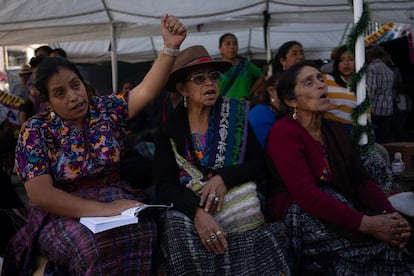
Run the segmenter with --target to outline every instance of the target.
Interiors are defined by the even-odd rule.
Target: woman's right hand
[[[127,209],[143,205],[144,204],[140,202],[135,200],[123,199],[118,199],[120,200],[115,200],[111,202],[105,203],[105,210],[106,216],[111,216],[118,215],[123,211]]]
[[[182,23],[174,16],[166,14],[167,15],[164,15],[161,21],[161,33],[163,37],[164,43],[165,46],[169,48],[178,49],[181,44],[186,37],[187,33],[187,31],[186,26]]]
[[[360,226],[360,231],[371,235],[378,239],[388,243],[392,245],[397,246],[401,248],[405,247],[411,235],[411,227],[407,220],[398,213],[396,212],[394,213],[377,215],[375,216],[369,216],[365,215],[362,220]]]
[[[224,234],[224,231],[219,223],[215,219],[212,215],[206,212],[201,208],[197,208],[194,219],[194,223],[199,236],[202,242],[205,247],[209,252],[213,252],[216,254],[224,254],[225,249],[228,247],[228,244]]]

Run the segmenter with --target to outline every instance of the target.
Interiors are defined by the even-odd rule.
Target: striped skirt
[[[32,208],[32,212],[28,222],[17,234],[9,245],[8,256],[5,260],[6,270],[12,275],[28,275],[32,273],[34,268],[34,256],[40,254],[50,262],[46,268],[46,275],[64,275],[68,273],[72,275],[149,275],[153,274],[152,258],[157,236],[157,228],[155,220],[147,213],[140,216],[139,223],[116,228],[95,234],[83,225],[79,223],[79,219],[58,216],[46,213],[36,208]],[[121,198],[142,200],[144,198],[142,192],[132,190],[121,182],[108,186],[83,189],[73,193],[78,196],[104,202],[109,202]]]
[[[292,272],[298,275],[408,275],[414,275],[414,257],[405,249],[400,249],[377,240],[363,241],[351,241],[327,230],[326,226],[318,219],[311,215],[301,210],[297,204],[293,203],[290,207],[287,215],[285,219],[285,224],[291,236],[291,241],[293,261]],[[332,188],[324,188],[324,190],[339,200],[352,206],[343,196],[337,193]]]
[[[286,228],[280,223],[265,224],[259,228],[255,230],[239,233],[227,233],[226,239],[227,239],[229,246],[223,255],[216,255],[207,251],[204,247],[200,239],[193,223],[190,219],[180,212],[173,210],[164,211],[161,217],[160,230],[161,247],[159,252],[160,270],[164,272],[168,275],[290,275],[289,267],[286,260],[286,256],[289,245],[289,240],[286,233]]]

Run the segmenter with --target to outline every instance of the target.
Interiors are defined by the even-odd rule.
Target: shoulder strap
[[[191,188],[193,191],[197,191],[201,189],[202,188],[202,184],[203,174],[194,166],[182,156],[178,153],[176,145],[174,141],[170,137],[170,142],[174,153],[177,164],[178,165],[180,169],[184,170],[192,177],[191,181],[187,184],[187,188]]]

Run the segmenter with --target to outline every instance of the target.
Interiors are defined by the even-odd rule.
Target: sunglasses
[[[192,81],[196,84],[199,85],[203,84],[206,80],[208,78],[213,82],[217,82],[221,77],[221,72],[217,71],[213,71],[207,74],[208,75],[204,74],[200,73],[201,74],[195,74],[190,78],[187,80]]]

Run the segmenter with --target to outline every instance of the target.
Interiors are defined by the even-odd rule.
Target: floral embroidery
[[[322,171],[322,175],[320,176],[320,180],[326,182],[332,181],[332,173],[329,164],[327,152],[327,146],[325,145],[321,145],[323,153],[324,153],[324,163],[325,163],[324,167]]]
[[[83,131],[60,118],[57,114],[50,116],[50,112],[39,113],[29,120],[22,131],[16,149],[16,165],[19,176],[25,181],[39,175],[50,174],[56,182],[81,178],[95,174],[102,174],[106,168],[111,169],[119,163],[120,155],[123,145],[121,132],[126,125],[128,114],[126,97],[118,96],[105,96],[92,98],[89,107],[89,111],[84,123]]]

